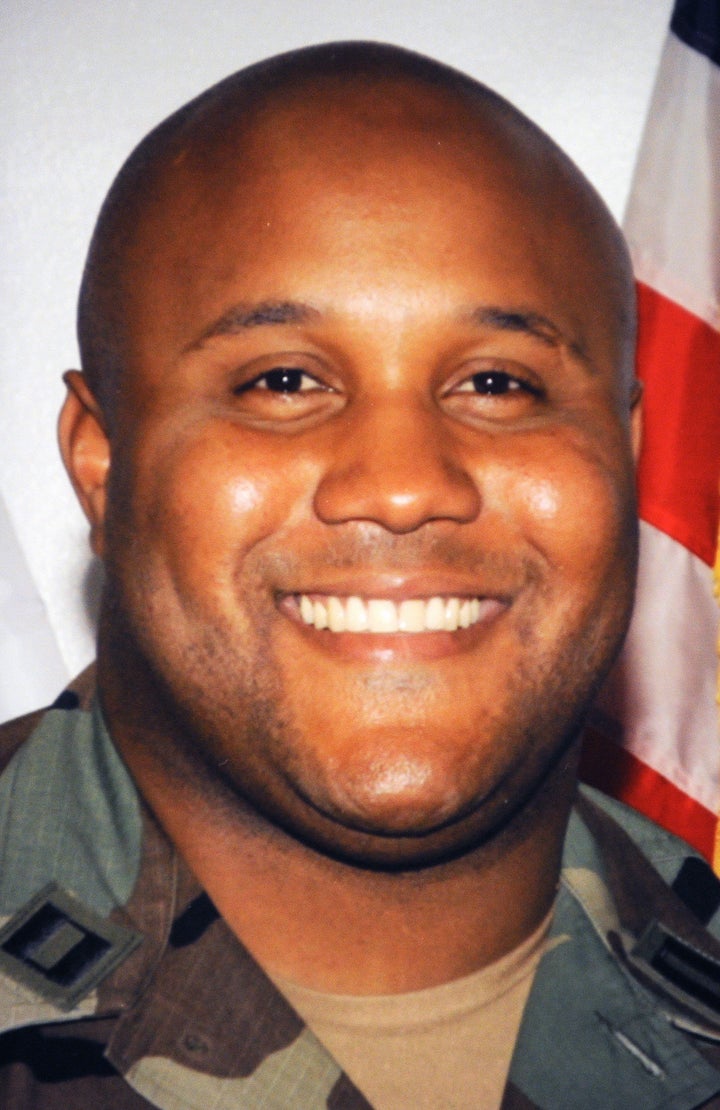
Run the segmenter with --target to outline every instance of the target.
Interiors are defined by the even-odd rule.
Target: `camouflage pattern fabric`
[[[93,698],[91,673],[48,710],[0,728],[0,930],[0,1060],[0,1104],[5,1110],[86,1108],[189,1110],[320,1110],[364,1110],[369,1104],[228,929],[148,812],[115,750]],[[690,849],[626,808],[583,789],[568,830],[552,939],[535,979],[515,1050],[502,1110],[539,1107],[543,1110],[683,1110],[720,1103],[720,883]],[[51,883],[72,894],[83,908],[76,919],[53,907],[53,894],[31,901]],[[52,992],[73,985],[78,968],[89,969],[91,987],[65,1009]],[[124,938],[137,938],[113,955],[114,939],[104,939],[104,920]],[[20,926],[12,918],[30,904]]]

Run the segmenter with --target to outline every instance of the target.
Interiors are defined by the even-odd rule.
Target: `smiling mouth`
[[[496,614],[504,608],[503,603],[495,598],[436,596],[403,600],[398,602],[385,598],[362,598],[358,596],[346,596],[298,594],[294,597],[301,620],[305,625],[333,633],[416,634],[439,632],[453,632],[470,627]]]

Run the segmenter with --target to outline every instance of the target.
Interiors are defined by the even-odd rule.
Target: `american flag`
[[[720,461],[720,0],[677,0],[665,43],[633,179],[624,227],[631,249],[637,282],[639,313],[638,373],[644,384],[645,439],[638,473],[641,537],[639,588],[635,614],[623,657],[598,704],[586,746],[582,776],[644,812],[694,845],[718,867],[720,854],[716,849],[720,795],[720,732],[716,701],[719,608],[713,594],[713,570],[718,544]]]

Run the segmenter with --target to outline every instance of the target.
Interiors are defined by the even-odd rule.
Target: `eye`
[[[460,420],[471,423],[490,421],[500,423],[510,423],[540,415],[548,398],[543,383],[536,373],[517,364],[503,366],[496,361],[474,359],[461,366],[448,384],[443,395],[443,406],[447,412]]]
[[[245,379],[232,384],[232,407],[235,414],[254,425],[272,430],[301,430],[310,423],[332,415],[342,404],[342,392],[329,367],[310,356],[285,353],[279,356],[275,354],[255,360],[240,371]]]
[[[488,397],[499,397],[526,394],[539,399],[545,395],[543,390],[526,379],[513,375],[501,370],[483,370],[475,373],[462,381],[454,388],[453,393],[473,393],[477,395]]]
[[[295,394],[324,389],[325,387],[307,372],[299,368],[291,367],[276,367],[235,388],[235,394],[240,395],[255,390],[266,391],[277,394]]]

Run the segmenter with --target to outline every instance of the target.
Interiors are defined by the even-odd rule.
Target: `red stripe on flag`
[[[720,334],[703,321],[639,281],[638,286],[639,325],[638,374],[644,383],[644,440],[638,479],[641,517],[687,547],[710,566],[715,557],[720,509],[718,482],[720,468]]]
[[[688,842],[708,860],[712,862],[717,818],[713,813],[687,795],[667,779],[632,754],[592,728],[587,728],[585,734],[579,776],[585,782],[637,809],[663,827]]]

